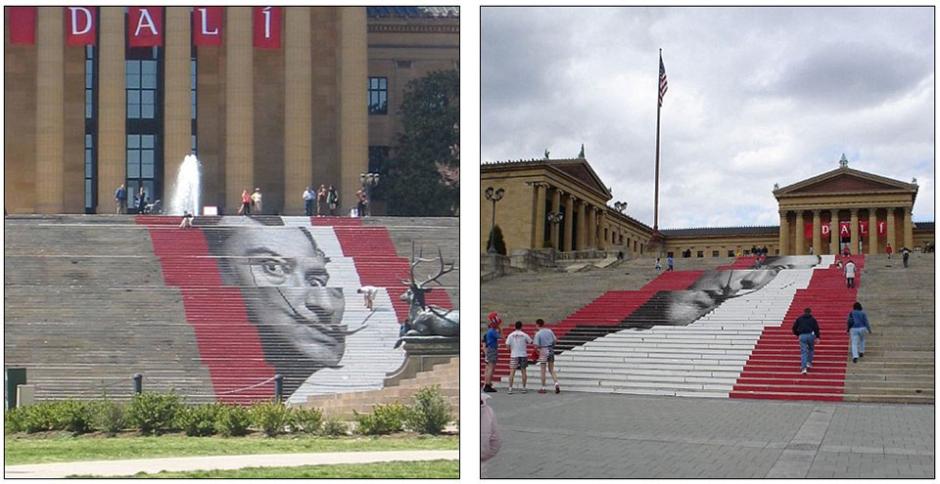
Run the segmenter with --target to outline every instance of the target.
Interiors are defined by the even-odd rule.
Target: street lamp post
[[[555,212],[551,211],[547,214],[546,218],[549,223],[556,226],[552,232],[556,234],[559,233],[558,225],[563,221],[564,217],[564,213],[560,212]],[[558,250],[558,241],[552,239],[553,248]]]
[[[373,173],[360,173],[361,188],[365,199],[363,206],[365,213],[360,213],[359,216],[371,216],[371,192],[374,187],[378,185],[380,176],[379,173]]]
[[[623,213],[626,209],[628,205],[628,202],[626,202],[618,201],[614,203],[614,207],[619,213]]]
[[[490,254],[496,253],[495,239],[494,235],[495,225],[495,213],[496,203],[503,198],[505,191],[503,188],[495,189],[492,187],[488,187],[484,192],[485,198],[492,202],[492,216],[490,236],[489,246],[487,252]]]

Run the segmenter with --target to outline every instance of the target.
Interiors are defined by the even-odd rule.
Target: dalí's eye
[[[262,262],[262,266],[265,272],[266,273],[273,276],[283,277],[289,272],[289,268],[281,261],[269,259]]]

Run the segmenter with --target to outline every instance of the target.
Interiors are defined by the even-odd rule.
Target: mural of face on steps
[[[289,395],[317,370],[339,367],[345,352],[349,329],[344,317],[346,302],[343,288],[331,285],[331,273],[326,269],[330,260],[319,247],[310,231],[302,227],[264,228],[246,221],[244,227],[216,227],[206,230],[206,237],[211,251],[218,257],[224,285],[240,287],[249,320],[257,327],[266,360],[284,377],[284,395]]]

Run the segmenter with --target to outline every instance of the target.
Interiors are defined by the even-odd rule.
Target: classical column
[[[569,252],[574,250],[572,245],[573,239],[573,229],[574,207],[574,198],[570,193],[566,198],[564,227],[564,249]]]
[[[850,254],[858,254],[858,209],[853,207],[850,211]]]
[[[300,195],[309,184],[316,191],[319,185],[313,187],[312,144],[312,118],[311,45],[310,6],[292,6],[284,8],[285,35],[285,84],[285,107],[284,142],[285,158],[284,162],[285,214],[304,214],[304,202]]]
[[[584,200],[577,200],[577,223],[576,246],[576,250],[584,250],[587,244],[586,229],[586,205]]]
[[[225,186],[226,214],[234,215],[241,205],[241,194],[243,190],[253,191],[254,151],[253,55],[252,38],[252,16],[250,7],[226,7],[227,16],[225,24],[225,97],[226,101],[225,130]]]
[[[551,245],[553,249],[558,250],[560,249],[560,226],[556,223],[551,223],[550,228],[550,235]],[[556,187],[553,191],[551,211],[555,214],[560,213],[562,191]]]
[[[96,209],[98,214],[115,212],[114,192],[120,184],[125,183],[126,137],[125,47],[125,20],[123,7],[102,6],[99,11],[98,74],[98,155],[97,159],[98,175],[98,205]],[[128,193],[129,203],[133,198],[133,194]],[[63,38],[56,38],[56,42],[63,43]]]
[[[606,212],[604,208],[598,208],[598,237],[600,241],[597,247],[602,250],[607,250],[607,239],[604,232],[606,220]]]
[[[886,215],[887,235],[886,244],[890,244],[894,252],[899,252],[900,247],[897,245],[895,229],[895,207],[886,207]]]
[[[839,254],[839,240],[840,236],[839,231],[838,217],[839,209],[832,209],[830,219],[830,254]]]
[[[789,244],[788,243],[789,233],[788,210],[782,210],[779,212],[780,218],[779,241],[779,255],[788,255]]]
[[[536,249],[540,249],[544,247],[544,225],[546,221],[545,205],[546,201],[546,193],[547,185],[540,183],[534,183],[533,187],[535,191],[535,203],[534,238],[532,247]]]
[[[37,47],[36,152],[35,211],[39,213],[63,213],[64,131],[64,32],[63,7],[39,7],[37,14],[36,39]],[[74,190],[80,187],[69,187]],[[113,201],[113,195],[108,198]]]
[[[367,68],[367,38],[366,7],[338,7],[339,63],[339,147],[340,169],[342,184],[340,191],[343,207],[352,207],[356,205],[355,194],[360,187],[359,175],[368,170],[368,123],[367,98],[364,88],[368,83]]]
[[[165,23],[166,27],[164,67],[164,138],[163,142],[164,152],[164,187],[163,200],[169,200],[179,167],[184,157],[191,153],[192,139],[192,107],[190,90],[191,78],[191,13],[189,7],[167,7],[165,11]]]
[[[805,242],[803,210],[801,209],[796,212],[795,231],[795,242],[793,255],[804,255],[804,242]]]
[[[913,251],[913,234],[912,211],[912,207],[904,207],[904,246]]]
[[[813,210],[813,230],[812,241],[813,253],[816,255],[822,255],[821,229],[821,223],[820,210]]]
[[[869,227],[868,231],[869,247],[868,254],[873,255],[878,254],[878,241],[876,208],[869,208]]]
[[[587,207],[587,249],[596,249],[596,211],[592,204]]]

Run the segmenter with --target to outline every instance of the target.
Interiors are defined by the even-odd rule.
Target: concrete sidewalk
[[[934,405],[874,404],[690,398],[564,392],[560,394],[506,394],[502,387],[491,399],[503,440],[499,454],[486,464],[486,478],[870,478],[877,477],[934,478]]]
[[[347,452],[289,454],[269,454],[222,456],[211,456],[122,460],[90,461],[10,466],[5,466],[5,478],[60,478],[73,475],[118,476],[130,476],[139,472],[154,473],[162,471],[180,471],[226,469],[237,469],[249,467],[287,467],[313,465],[352,464],[398,461],[455,460],[459,458],[459,452],[455,450],[439,451],[417,450],[411,451]]]

